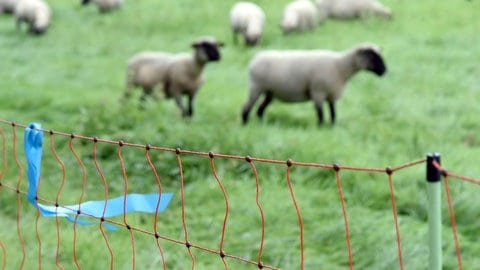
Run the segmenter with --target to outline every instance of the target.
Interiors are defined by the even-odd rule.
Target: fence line
[[[354,258],[352,250],[348,216],[342,185],[341,176],[341,171],[359,171],[377,173],[385,173],[388,178],[389,192],[395,229],[399,268],[403,270],[404,266],[397,208],[395,199],[393,174],[398,171],[426,163],[425,158],[409,162],[395,167],[379,168],[367,168],[334,164],[328,164],[269,159],[248,156],[232,155],[153,146],[149,144],[144,145],[98,138],[49,130],[39,130],[50,135],[50,150],[61,170],[61,183],[55,194],[55,200],[37,196],[36,201],[54,205],[58,208],[68,208],[60,202],[60,197],[67,181],[67,168],[56,148],[56,136],[68,138],[68,148],[81,172],[81,190],[78,205],[83,204],[87,182],[87,170],[84,162],[73,145],[74,140],[88,141],[92,142],[93,162],[97,172],[102,181],[105,200],[110,198],[107,178],[98,161],[97,144],[109,144],[118,146],[116,156],[120,163],[124,189],[123,193],[125,199],[129,188],[129,180],[122,150],[127,147],[143,149],[146,163],[150,169],[158,189],[159,195],[163,193],[162,180],[150,155],[151,151],[169,152],[175,154],[179,173],[181,212],[181,219],[183,230],[183,239],[179,240],[159,233],[158,223],[158,210],[154,214],[154,221],[151,230],[131,225],[124,210],[121,221],[105,217],[106,203],[103,209],[103,214],[101,218],[86,213],[90,218],[98,220],[99,229],[108,251],[110,269],[115,269],[115,254],[105,228],[106,223],[127,229],[129,233],[132,252],[132,269],[136,269],[136,246],[135,233],[147,235],[154,238],[161,260],[162,269],[167,269],[167,251],[159,241],[164,240],[174,244],[186,246],[191,262],[191,268],[196,269],[197,261],[192,249],[219,256],[225,269],[229,269],[227,258],[238,262],[251,265],[259,269],[280,269],[280,267],[263,262],[266,237],[265,233],[266,219],[261,201],[260,177],[255,163],[274,164],[286,166],[285,176],[293,205],[297,216],[299,248],[300,252],[299,269],[305,269],[304,224],[302,213],[296,197],[291,177],[291,171],[293,167],[310,167],[328,169],[334,171],[344,224],[349,268],[354,270]],[[225,252],[224,247],[230,208],[229,197],[222,180],[218,174],[215,162],[217,158],[225,159],[242,160],[248,163],[255,178],[255,203],[258,209],[261,224],[257,255],[254,260]],[[220,234],[220,239],[217,248],[207,247],[190,241],[189,232],[186,216],[186,204],[184,168],[182,156],[197,156],[210,158],[210,170],[223,196],[225,207]],[[12,139],[13,159],[18,170],[18,175],[16,186],[3,181],[8,167],[7,144],[7,138],[1,126],[0,131],[3,146],[2,150],[3,164],[0,174],[0,192],[3,188],[17,193],[17,207],[16,224],[17,234],[21,248],[21,261],[18,269],[23,269],[27,258],[25,249],[26,245],[20,224],[21,220],[22,198],[26,197],[26,192],[21,189],[24,177],[24,168],[17,152],[18,139],[17,130],[28,126],[0,119],[0,124],[10,125],[12,129]],[[449,177],[480,185],[480,181],[475,179],[448,172],[437,163],[434,164],[444,177],[447,199],[454,238],[459,269],[462,269],[462,261],[448,181]],[[78,211],[73,223],[73,261],[77,269],[82,269],[77,248],[78,242],[77,230],[80,208],[68,210]],[[60,217],[55,215],[56,231],[56,237],[55,264],[57,268],[64,269],[60,259],[61,238]],[[40,212],[37,207],[37,214],[35,220],[35,230],[38,246],[38,266],[42,267],[42,241],[39,228]],[[7,257],[8,247],[0,238],[0,246],[3,255],[2,269],[7,269]]]

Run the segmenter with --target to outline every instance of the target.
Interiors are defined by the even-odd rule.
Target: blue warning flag
[[[40,123],[32,123],[25,129],[24,144],[24,148],[27,161],[27,175],[29,184],[27,196],[28,201],[38,209],[43,216],[53,217],[58,216],[67,218],[69,221],[84,225],[93,224],[93,223],[85,220],[79,219],[79,216],[101,218],[108,218],[134,212],[152,213],[164,211],[171,199],[173,195],[172,193],[164,193],[140,194],[132,193],[106,200],[87,201],[79,204],[62,206],[55,206],[38,203],[37,194],[40,177],[42,156],[43,134]],[[104,223],[106,228],[112,230],[116,229],[114,225]]]

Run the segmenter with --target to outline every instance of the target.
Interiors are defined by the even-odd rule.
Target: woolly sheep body
[[[145,99],[147,95],[151,95],[155,87],[159,84],[165,82],[169,63],[174,57],[174,55],[170,53],[158,52],[142,52],[132,57],[129,61],[127,67],[127,76],[125,97],[129,97],[131,90],[135,87],[142,87],[144,92],[141,99]]]
[[[318,9],[320,13],[327,17],[342,19],[348,19],[367,16],[370,15],[376,15],[388,18],[392,16],[391,10],[376,0],[317,0],[316,3]]]
[[[5,13],[13,13],[15,9],[16,3],[17,5],[18,0],[0,0],[0,14]]]
[[[266,51],[258,53],[251,61],[249,67],[250,88],[248,99],[242,110],[242,118],[244,125],[248,120],[248,115],[251,109],[260,96],[265,95],[264,100],[258,108],[257,115],[261,118],[266,108],[274,98],[286,102],[301,102],[313,100],[317,111],[319,123],[323,122],[322,103],[327,101],[330,107],[332,125],[335,121],[335,101],[341,97],[348,80],[360,70],[369,70],[380,76],[384,74],[386,68],[378,47],[373,44],[360,44],[348,50],[340,52],[325,50]]]
[[[309,0],[297,0],[288,4],[284,9],[282,21],[280,25],[284,33],[286,33],[297,30],[301,31],[310,30],[314,29],[317,24],[317,9],[313,3]]]
[[[93,0],[93,2],[98,8],[100,12],[107,12],[118,8],[123,4],[123,0]],[[85,5],[91,2],[91,0],[82,0],[82,4]]]
[[[209,62],[220,60],[220,53],[218,49],[223,44],[212,38],[202,38],[192,44],[195,53],[184,53],[174,54],[162,52],[146,52],[135,55],[129,62],[127,69],[126,90],[124,96],[126,98],[130,97],[130,93],[134,87],[142,87],[144,92],[141,98],[142,99],[151,94],[156,86],[162,84],[165,95],[168,98],[174,97],[178,107],[181,109],[183,116],[193,116],[193,100],[196,94],[203,83],[203,70],[205,65]],[[184,107],[182,99],[182,95],[188,95],[188,108]]]
[[[52,13],[50,8],[44,1],[40,0],[19,0],[15,8],[15,12],[16,24],[18,30],[20,30],[22,21],[28,23],[29,27],[29,32],[36,34],[41,34],[45,32],[48,28],[50,23],[51,13]]]
[[[246,44],[252,46],[256,44],[261,38],[263,34],[263,30],[265,22],[265,15],[263,10],[257,5],[253,3],[249,2],[237,2],[232,8],[230,14],[230,22],[233,33],[234,43],[236,43],[237,39],[237,35],[240,33],[244,38]]]

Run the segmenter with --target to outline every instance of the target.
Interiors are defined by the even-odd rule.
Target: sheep
[[[111,11],[118,8],[122,5],[123,1],[124,0],[93,0],[94,4],[96,4],[100,12],[103,13],[110,11]],[[82,5],[86,5],[90,3],[92,1],[90,0],[82,0]]]
[[[134,87],[139,87],[143,88],[143,94],[141,100],[152,94],[154,89],[158,85],[163,84],[163,88],[166,98],[174,98],[181,111],[183,116],[193,116],[193,100],[196,94],[203,83],[203,76],[202,72],[206,64],[209,62],[219,61],[221,57],[219,49],[224,44],[211,37],[203,37],[192,43],[194,53],[186,53],[174,54],[162,52],[148,52],[140,53],[134,56],[129,60],[127,68],[126,90],[124,96],[125,99],[129,97],[131,92]],[[182,94],[188,95],[188,108],[183,107]]]
[[[49,26],[52,13],[50,8],[47,3],[42,0],[19,0],[15,8],[14,12],[16,20],[16,26],[17,30],[21,30],[21,23],[24,22],[28,23],[29,27],[29,32],[37,35],[42,34],[46,32]]]
[[[13,13],[15,8],[15,6],[17,2],[17,0],[0,0],[0,14],[5,13]]]
[[[340,19],[349,19],[369,16],[376,15],[387,18],[392,18],[392,11],[387,7],[383,5],[376,0],[317,0],[316,3],[319,13],[326,18],[328,17]]]
[[[246,45],[251,46],[255,46],[262,37],[265,20],[265,15],[263,10],[257,5],[253,3],[249,2],[237,2],[232,8],[230,14],[230,20],[231,26],[233,33],[233,40],[236,45],[237,41],[237,36],[239,32],[244,38]]]
[[[297,0],[288,4],[284,9],[283,17],[280,26],[284,34],[297,30],[301,31],[310,30],[314,29],[317,24],[317,9],[313,3],[309,0]]]
[[[325,100],[329,105],[332,126],[335,122],[335,103],[342,95],[347,82],[360,70],[368,70],[381,77],[386,71],[386,67],[378,46],[371,43],[362,43],[344,51],[339,52],[327,50],[313,50],[267,51],[259,52],[251,61],[249,65],[249,97],[242,110],[243,125],[247,123],[249,113],[254,104],[261,95],[265,96],[263,101],[258,108],[257,115],[261,119],[266,108],[274,98],[286,102],[300,102],[313,100],[316,109],[319,124],[323,123],[323,114],[322,105]]]

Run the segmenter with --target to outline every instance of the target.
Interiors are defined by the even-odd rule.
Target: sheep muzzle
[[[203,44],[203,49],[209,60],[210,61],[219,61],[221,57],[220,53],[216,44]]]
[[[383,76],[385,73],[387,69],[384,61],[380,54],[372,50],[369,50],[365,52],[365,56],[367,57],[368,61],[368,63],[366,69],[373,72],[374,73],[379,76]]]

